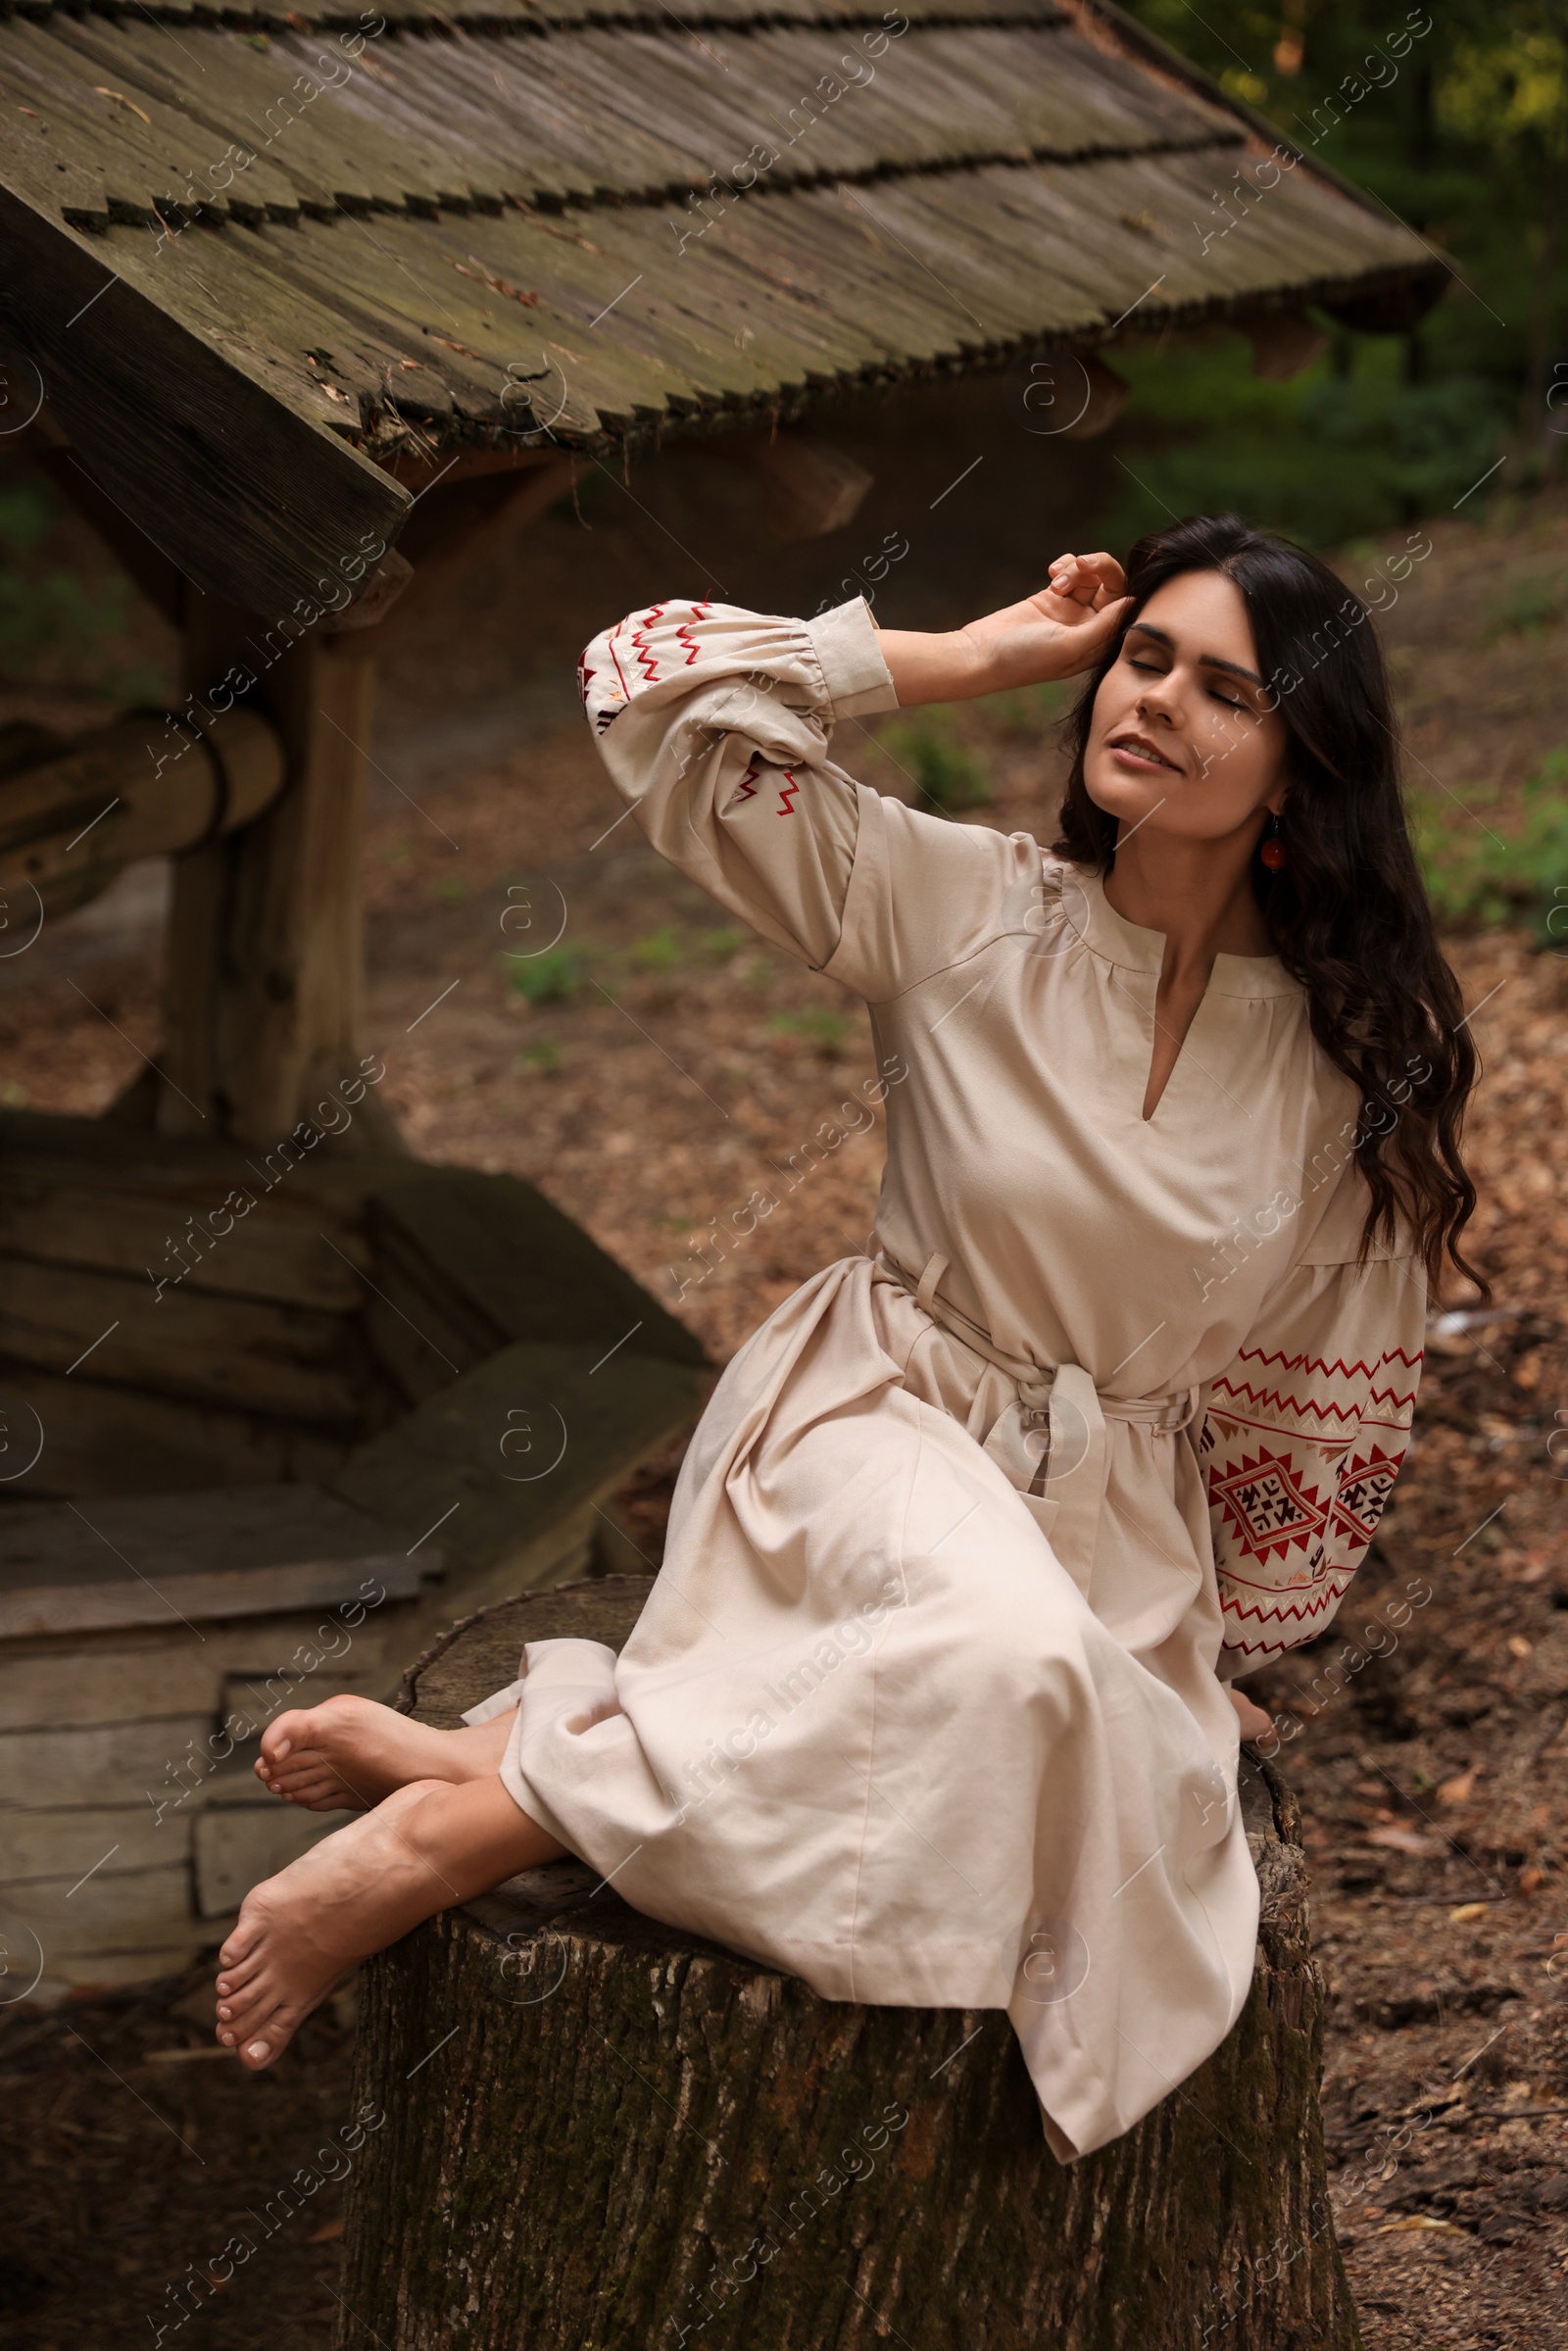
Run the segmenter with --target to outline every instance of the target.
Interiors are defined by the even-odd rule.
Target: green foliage
[[[767,956],[759,955],[750,960],[741,975],[743,984],[749,989],[760,992],[770,987],[773,975],[773,965]]]
[[[1526,920],[1533,926],[1540,946],[1568,952],[1568,748],[1551,754],[1521,788],[1519,818],[1508,833],[1501,833],[1488,811],[1490,796],[1475,788],[1461,796],[1478,813],[1473,820],[1426,795],[1412,801],[1412,829],[1426,883],[1442,924],[1454,929]]]
[[[1497,391],[1506,416],[1527,420],[1510,476],[1526,471],[1541,448],[1545,362],[1562,351],[1568,326],[1568,247],[1554,229],[1564,207],[1568,144],[1568,23],[1560,0],[1446,0],[1443,8],[1402,5],[1402,0],[1234,1],[1222,16],[1179,0],[1126,0],[1133,14],[1325,164],[1366,187],[1454,265],[1454,284],[1403,346],[1412,390],[1460,377],[1482,378]],[[1534,374],[1536,389],[1520,407],[1520,391]]]
[[[1117,367],[1134,390],[1126,416],[1127,469],[1119,492],[1095,528],[1116,550],[1180,514],[1230,511],[1321,548],[1387,529],[1450,507],[1494,464],[1506,411],[1501,389],[1480,376],[1457,376],[1417,386],[1400,381],[1398,350],[1390,339],[1342,338],[1338,350],[1289,383],[1268,382],[1252,373],[1250,346],[1237,333],[1185,348],[1117,352]]]
[[[556,948],[534,956],[514,960],[511,965],[510,985],[533,1005],[568,1001],[582,986],[584,958],[577,950]]]
[[[168,683],[145,663],[132,670],[103,666],[104,647],[126,628],[132,594],[129,581],[116,576],[93,590],[74,571],[44,563],[47,542],[60,512],[52,492],[41,482],[24,475],[0,486],[0,679],[13,682],[33,681],[45,670],[54,682],[84,687],[123,701],[163,699]]]
[[[821,1058],[830,1059],[839,1056],[852,1032],[853,1022],[820,1004],[812,1004],[801,1010],[780,1012],[774,1015],[768,1025],[773,1031],[797,1038],[810,1045]]]
[[[1514,578],[1501,595],[1490,601],[1482,613],[1491,640],[1515,632],[1537,637],[1568,612],[1568,572],[1556,571],[1543,574],[1524,574]]]
[[[665,925],[646,938],[633,944],[629,952],[633,963],[647,972],[666,973],[678,968],[686,957],[678,930],[675,925]]]
[[[886,727],[879,736],[884,749],[915,783],[932,806],[944,814],[987,804],[992,796],[980,762],[959,737],[953,711],[943,706],[931,706],[921,710],[918,715]]]
[[[1072,708],[1082,687],[1080,679],[1042,683],[989,697],[983,705],[983,714],[988,724],[1005,740],[1034,740],[1059,722]]]
[[[729,961],[746,944],[746,933],[735,926],[701,931],[693,943],[693,952],[699,961],[710,964],[720,964]]]
[[[562,1052],[557,1040],[547,1035],[532,1041],[514,1057],[513,1067],[515,1072],[547,1076],[558,1075],[562,1061]]]
[[[447,876],[438,879],[434,886],[434,895],[441,902],[454,905],[466,902],[469,894],[467,885],[458,877]]]

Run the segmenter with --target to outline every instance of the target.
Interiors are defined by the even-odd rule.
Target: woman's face
[[[1097,690],[1085,761],[1085,785],[1094,804],[1120,819],[1120,839],[1137,826],[1196,841],[1215,840],[1257,827],[1263,811],[1278,811],[1285,798],[1288,729],[1264,689],[1245,602],[1236,586],[1221,572],[1180,574],[1153,593],[1127,631],[1119,657]]]

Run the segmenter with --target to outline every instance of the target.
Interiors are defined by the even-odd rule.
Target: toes
[[[275,1769],[308,1733],[311,1719],[309,1713],[298,1709],[286,1711],[262,1734],[261,1749],[262,1759]]]
[[[248,2071],[258,2072],[274,2062],[287,2045],[306,2012],[297,2006],[279,2005],[262,2019],[259,2031],[253,2022],[241,2043],[239,2050],[240,2060]]]

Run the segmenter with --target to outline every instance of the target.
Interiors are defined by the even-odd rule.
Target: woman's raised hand
[[[882,630],[878,638],[902,707],[963,699],[1071,676],[1092,666],[1114,636],[1127,609],[1122,568],[1110,555],[1102,553],[1059,556],[1050,567],[1050,584],[1030,597],[945,635]]]

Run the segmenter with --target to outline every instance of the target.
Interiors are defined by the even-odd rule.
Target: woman
[[[859,600],[807,624],[693,602],[652,608],[598,638],[583,658],[583,696],[608,767],[657,849],[767,938],[868,1000],[890,1132],[874,1254],[831,1264],[782,1305],[726,1368],[681,1469],[664,1564],[623,1656],[580,1640],[531,1644],[521,1679],[444,1735],[349,1698],[279,1718],[257,1770],[292,1801],[375,1807],[251,1896],[221,1958],[220,2036],[261,2067],[349,1962],[522,1867],[575,1852],[641,1909],[802,1976],[827,1998],[1008,2009],[1032,2073],[1051,2148],[1067,2162],[1124,2131],[1216,2048],[1250,1986],[1258,1894],[1236,1800],[1237,1744],[1268,1720],[1229,1683],[1329,1625],[1403,1454],[1420,1359],[1425,1295],[1474,1204],[1456,1145],[1474,1058],[1405,835],[1383,664],[1366,612],[1316,560],[1227,518],[1198,518],[1139,543],[1126,580],[1108,556],[1059,558],[1046,591],[949,636],[878,630]],[[1058,844],[945,822],[855,785],[827,758],[834,728],[874,712],[1087,672]]]

